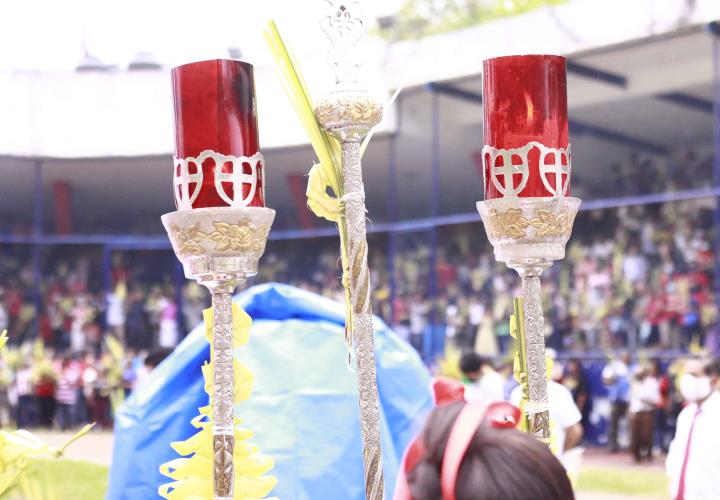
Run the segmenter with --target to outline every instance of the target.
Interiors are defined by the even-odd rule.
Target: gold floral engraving
[[[531,425],[531,433],[542,441],[546,441],[549,445],[550,432],[549,412],[546,410],[541,412],[530,415]]]
[[[182,256],[187,255],[196,255],[204,252],[205,250],[202,244],[203,239],[207,236],[200,229],[198,223],[183,229],[179,228],[176,224],[172,224],[170,234],[171,241],[175,242],[178,254]]]
[[[266,237],[267,231],[262,225],[258,229],[247,220],[243,220],[237,224],[231,224],[223,222],[213,222],[215,230],[211,233],[207,235],[208,239],[216,243],[215,251],[248,251],[261,252],[265,241],[258,236]]]
[[[569,237],[572,229],[572,222],[569,214],[566,209],[561,210],[558,215],[550,211],[536,208],[535,213],[536,217],[529,221],[532,226],[536,229],[535,237],[558,237],[565,236]]]
[[[220,435],[213,436],[214,444],[214,489],[216,496],[223,497],[231,496],[233,492],[233,483],[234,467],[233,460],[234,438],[230,436]]]
[[[532,227],[535,231],[533,237],[570,237],[574,216],[571,216],[568,210],[564,208],[557,214],[545,209],[534,209],[535,217],[529,219],[524,216],[522,210],[518,208],[513,208],[501,213],[495,209],[491,209],[488,216],[489,227],[491,236],[495,239],[519,239],[528,237],[527,228]]]
[[[496,239],[503,239],[507,238],[518,239],[526,236],[525,230],[530,224],[527,218],[524,217],[521,209],[510,209],[503,213],[500,212],[496,209],[491,209],[489,213],[489,219],[488,219],[491,236]]]
[[[264,250],[265,242],[269,232],[269,225],[263,225],[255,226],[250,220],[244,219],[235,224],[219,221],[212,221],[214,229],[211,233],[206,233],[200,230],[199,223],[182,229],[175,224],[171,225],[170,236],[175,245],[179,257],[202,254],[213,251],[220,252],[250,252],[260,255]]]
[[[369,124],[374,125],[380,122],[382,115],[382,107],[377,101],[368,96],[359,95],[351,97],[339,97],[321,101],[317,106],[315,111],[317,119],[322,126],[332,128],[338,126],[348,125]]]

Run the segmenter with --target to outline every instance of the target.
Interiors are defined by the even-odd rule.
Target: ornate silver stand
[[[380,121],[382,110],[379,104],[360,91],[341,91],[331,94],[317,105],[316,115],[320,124],[330,133],[336,136],[342,143],[343,189],[344,217],[346,218],[350,293],[352,305],[352,330],[351,335],[356,361],[358,379],[361,431],[365,476],[366,496],[368,500],[382,500],[384,492],[378,394],[377,388],[370,276],[367,260],[367,250],[364,191],[360,157],[361,140],[370,129]]]
[[[356,46],[363,33],[362,22],[356,10],[357,1],[326,0],[327,14],[321,24],[333,46],[329,54],[329,62],[335,73],[336,88],[316,106],[315,113],[319,124],[342,143],[343,205],[347,236],[348,273],[352,316],[352,323],[349,337],[354,351],[358,380],[361,432],[365,478],[365,494],[367,500],[382,500],[384,495],[378,389],[377,391],[370,275],[367,262],[367,248],[365,214],[365,196],[361,165],[361,142],[370,129],[379,123],[382,117],[382,106],[357,85],[357,74],[360,64]]]
[[[565,246],[571,234],[573,223],[581,202],[579,198],[563,197],[559,198],[507,198],[478,202],[477,206],[483,221],[488,238],[493,246],[495,258],[518,272],[521,277],[529,398],[525,407],[529,423],[528,432],[548,443],[550,437],[546,372],[544,324],[540,278],[543,271],[555,261],[565,257]]]
[[[214,483],[214,499],[219,500],[232,500],[234,493],[234,468],[233,461],[234,439],[234,395],[232,317],[232,295],[236,287],[244,282],[250,276],[257,274],[259,260],[264,251],[270,229],[276,213],[270,208],[256,207],[236,208],[222,207],[177,211],[163,215],[161,219],[168,234],[177,257],[182,262],[186,276],[207,287],[211,293],[214,312],[214,323],[212,349],[214,398],[212,402],[213,413]]]

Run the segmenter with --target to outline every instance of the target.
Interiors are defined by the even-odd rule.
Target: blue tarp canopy
[[[288,285],[269,284],[252,287],[235,299],[253,318],[252,335],[249,343],[237,350],[238,357],[256,374],[253,397],[237,407],[237,415],[244,420],[243,426],[256,431],[252,441],[275,460],[274,475],[280,480],[272,495],[289,500],[342,498],[363,500],[364,496],[356,376],[348,367],[344,335],[344,305]],[[209,346],[204,337],[204,325],[198,325],[166,360],[151,373],[145,384],[131,395],[116,415],[114,448],[108,500],[157,498],[156,488],[169,480],[157,472],[161,464],[177,457],[169,443],[190,437],[196,431],[190,424],[199,407],[207,404],[200,367],[209,357]],[[383,438],[386,496],[390,499],[401,455],[432,404],[429,374],[414,350],[377,318],[375,322],[378,380]]]

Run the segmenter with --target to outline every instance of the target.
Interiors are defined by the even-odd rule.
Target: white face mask
[[[712,391],[712,385],[709,376],[700,376],[700,377],[690,374],[683,374],[680,380],[680,391],[684,399],[689,402],[696,402],[705,399]]]

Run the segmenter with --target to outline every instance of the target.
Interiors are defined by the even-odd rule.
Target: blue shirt
[[[604,379],[613,379],[612,383],[606,384],[606,388],[608,397],[611,402],[629,402],[629,397],[630,383],[629,378],[631,371],[622,361],[616,360],[607,365],[603,371],[602,375]]]

